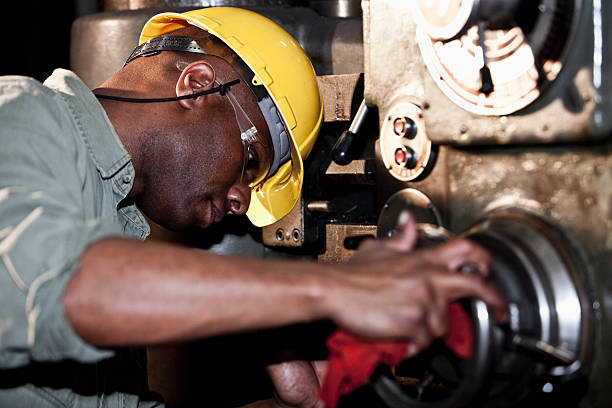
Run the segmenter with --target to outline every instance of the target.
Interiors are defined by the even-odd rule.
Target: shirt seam
[[[69,109],[71,114],[72,121],[79,135],[86,146],[90,156],[101,174],[102,178],[106,179],[110,178],[123,168],[129,161],[129,155],[124,155],[120,158],[114,161],[107,169],[103,167],[97,157],[96,153],[91,145],[87,136],[84,131],[81,121],[79,119],[78,114],[74,107],[63,93],[59,92],[60,96]]]
[[[121,212],[126,221],[129,221],[134,228],[138,229],[141,233],[141,238],[145,237],[148,233],[147,228],[143,227],[140,219],[136,219],[130,216],[130,211],[129,211],[125,209],[120,209]]]
[[[69,406],[63,402],[58,398],[54,395],[41,387],[37,387],[32,384],[26,384],[25,390],[26,389],[32,393],[42,398],[54,406],[58,408],[66,408]]]

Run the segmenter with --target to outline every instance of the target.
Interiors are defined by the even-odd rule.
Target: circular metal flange
[[[412,181],[422,175],[431,163],[432,159],[432,144],[426,134],[422,110],[416,105],[404,100],[393,105],[385,115],[380,133],[380,147],[383,163],[393,177],[401,181]]]
[[[437,3],[449,3],[447,9],[453,11],[451,20],[446,14],[439,16],[432,11],[426,18],[414,12],[417,25],[417,40],[423,58],[432,78],[449,99],[462,108],[475,114],[495,116],[511,114],[527,106],[539,98],[546,87],[557,78],[563,66],[567,47],[575,26],[575,10],[579,9],[579,0],[546,0],[529,2],[501,1],[451,0]],[[506,15],[495,15],[490,4],[499,4]],[[440,26],[437,30],[432,29],[436,20]]]
[[[468,26],[471,21],[472,25],[477,13],[479,0],[450,1],[448,0],[416,0],[412,2],[414,19],[417,23],[427,34],[431,38],[437,40],[447,40],[453,38],[461,32]]]
[[[391,408],[426,407],[446,408],[476,405],[486,407],[508,407],[523,406],[534,398],[535,393],[542,392],[542,384],[563,383],[566,388],[576,379],[587,372],[584,368],[590,357],[592,316],[581,264],[564,235],[553,226],[531,214],[515,209],[498,209],[483,216],[476,225],[462,236],[484,246],[492,255],[490,279],[497,286],[509,303],[510,323],[502,326],[494,323],[484,302],[464,300],[464,308],[471,313],[473,324],[473,351],[469,359],[462,360],[453,355],[440,341],[434,342],[428,350],[396,367],[394,371],[378,370],[371,383],[377,393]],[[406,383],[402,367],[406,367],[411,380]],[[579,389],[571,396],[578,400],[584,391]],[[437,242],[445,241],[437,235]]]
[[[530,297],[539,320],[538,336],[532,340],[540,342],[541,349],[531,350],[545,358],[548,349],[551,353],[546,373],[557,377],[570,375],[582,368],[590,355],[592,315],[591,305],[586,288],[586,277],[583,267],[570,242],[556,227],[524,211],[513,209],[497,209],[485,215],[466,235],[470,239],[476,241],[495,254],[500,252],[499,245],[506,251],[512,254],[520,264],[523,276],[516,276],[530,282]],[[523,330],[520,326],[521,320],[530,317],[519,311],[524,298],[507,296],[508,300],[519,307],[515,323],[520,324],[511,330]],[[496,271],[492,268],[491,278],[502,286],[507,279],[501,271]],[[516,347],[532,347],[528,344],[522,345],[515,339]],[[513,335],[522,335],[516,331]],[[528,337],[534,334],[529,332]]]
[[[377,238],[387,238],[391,236],[395,233],[399,216],[402,211],[409,211],[413,216],[417,224],[422,226],[445,227],[442,217],[438,209],[430,198],[426,194],[419,190],[411,188],[407,188],[395,192],[386,202],[383,206],[379,215],[377,226]],[[448,239],[448,232],[441,234]],[[431,235],[436,234],[431,227]]]

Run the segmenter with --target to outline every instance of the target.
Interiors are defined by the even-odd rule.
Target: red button
[[[395,150],[395,160],[396,164],[401,165],[403,165],[406,161],[406,153],[403,149],[399,148]]]
[[[404,135],[406,130],[406,124],[403,118],[399,118],[395,119],[393,127],[394,127],[394,132],[398,135]]]

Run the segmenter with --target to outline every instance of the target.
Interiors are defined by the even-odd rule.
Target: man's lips
[[[219,222],[223,219],[224,213],[218,209],[215,205],[211,203],[211,221],[214,222]]]
[[[207,216],[205,217],[198,223],[199,227],[205,229],[210,227],[213,223],[217,223],[221,221],[224,215],[213,203],[214,202],[210,201],[209,210]]]

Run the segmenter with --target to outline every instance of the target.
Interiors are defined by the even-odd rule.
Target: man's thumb
[[[398,222],[395,233],[391,237],[387,239],[387,243],[392,249],[403,252],[411,251],[415,247],[418,237],[418,233],[415,219],[409,211],[405,210],[400,213],[398,218]]]

